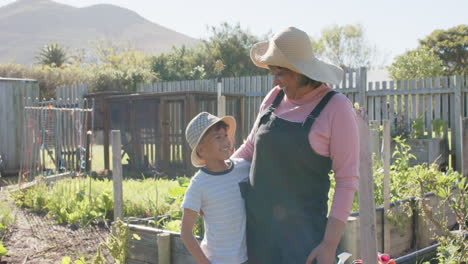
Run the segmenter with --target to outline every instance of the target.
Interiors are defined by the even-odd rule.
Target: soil
[[[16,221],[9,229],[3,240],[3,244],[8,251],[8,255],[0,259],[0,264],[13,263],[29,263],[33,264],[54,263],[61,263],[62,258],[69,256],[73,261],[84,256],[88,261],[95,254],[99,245],[106,240],[109,234],[108,227],[95,225],[84,228],[80,228],[72,225],[60,225],[54,220],[42,214],[33,213],[29,212],[25,209],[20,209],[14,206],[12,199],[8,197],[8,193],[4,192],[0,192],[0,199],[7,200],[13,209],[13,215]],[[109,264],[114,262],[107,252],[104,249],[102,253]]]

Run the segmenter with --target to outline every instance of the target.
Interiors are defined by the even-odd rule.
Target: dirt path
[[[29,263],[33,264],[54,263],[61,263],[62,258],[68,256],[75,260],[82,256],[88,258],[96,252],[98,245],[106,239],[109,233],[108,229],[104,227],[92,226],[85,229],[78,229],[71,226],[59,225],[53,220],[37,214],[28,212],[26,210],[15,208],[13,214],[16,220],[3,242],[8,251],[8,256],[2,258],[2,263]],[[104,254],[109,263],[114,263],[108,255],[104,251]],[[4,192],[0,192],[0,196],[6,197]],[[8,202],[12,203],[11,198]]]

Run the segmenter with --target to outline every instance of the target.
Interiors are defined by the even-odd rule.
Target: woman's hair
[[[314,80],[304,75],[305,74],[297,73],[300,75],[298,85],[301,86],[311,85],[314,88],[316,88],[323,84],[322,82]],[[285,67],[277,66],[273,65],[269,65],[268,67],[271,71],[272,67],[275,67],[279,69],[293,71]]]
[[[314,88],[316,88],[323,84],[322,82],[314,80],[302,74],[300,74],[298,85],[301,86],[311,85]]]

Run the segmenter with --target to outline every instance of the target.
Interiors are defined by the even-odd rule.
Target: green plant
[[[91,261],[87,261],[83,256],[72,263],[76,264],[105,264],[106,261],[102,254],[102,248],[106,248],[117,264],[125,264],[127,260],[129,243],[131,239],[134,240],[141,240],[140,236],[136,234],[130,235],[130,229],[128,225],[119,219],[113,223],[112,227],[112,231],[108,238],[98,246],[97,250]],[[71,264],[72,262],[72,258],[69,256],[62,258],[61,264]]]
[[[129,227],[125,223],[120,220],[118,220],[112,225],[113,231],[108,238],[105,243],[101,244],[106,248],[107,248],[109,252],[118,264],[122,264],[126,263],[126,260],[128,252],[128,245],[130,237],[130,232]]]
[[[418,189],[418,197],[417,201],[422,214],[426,220],[443,232],[437,238],[440,244],[438,251],[437,258],[439,263],[464,263],[468,257],[468,241],[466,238],[468,235],[467,222],[468,224],[468,213],[467,209],[468,205],[468,186],[466,177],[459,173],[450,169],[445,173],[441,173],[437,170],[437,166],[433,164],[428,168],[420,164],[415,168],[419,173],[416,178],[416,185]],[[447,217],[442,210],[434,210],[433,206],[429,203],[428,199],[424,198],[424,194],[433,189],[435,195],[441,199],[437,205],[438,208],[450,208],[455,215],[458,227],[456,232],[452,232],[447,226]]]
[[[443,120],[439,119],[435,119],[431,121],[431,125],[432,125],[435,136],[435,137],[440,138],[444,137],[443,136],[443,132],[445,129],[447,125],[447,122]]]
[[[411,124],[412,130],[412,138],[419,139],[424,139],[429,137],[424,133],[425,124],[424,121],[423,116],[419,116],[416,120],[413,120]]]
[[[67,59],[67,55],[65,50],[60,44],[56,43],[51,43],[53,44],[48,44],[43,47],[39,52],[38,56],[35,58],[37,59],[39,64],[46,65],[53,67],[60,67],[65,64],[65,63]]]
[[[39,184],[29,189],[12,193],[17,205],[28,208],[33,211],[43,211],[55,219],[60,223],[77,224],[84,226],[94,222],[105,222],[113,219],[113,212],[114,206],[112,192],[112,182],[106,179],[102,180],[98,180],[86,178],[76,178],[59,181],[49,186],[43,184]],[[130,180],[123,181],[124,216],[129,217],[145,217],[154,216],[156,220],[163,215],[169,215],[173,219],[180,219],[181,215],[180,210],[180,205],[185,189],[179,184],[188,185],[189,178],[179,178],[178,181],[160,179]]]
[[[2,258],[2,257],[7,255],[8,254],[8,250],[4,247],[1,241],[0,242],[0,262]]]

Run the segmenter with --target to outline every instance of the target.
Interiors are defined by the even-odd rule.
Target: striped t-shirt
[[[203,251],[212,264],[239,264],[247,261],[246,238],[246,219],[245,206],[238,183],[249,176],[250,163],[242,159],[232,159],[230,168],[226,171],[218,173],[210,172],[203,168],[195,174],[191,181],[186,193],[181,207],[189,209],[198,212],[202,209],[205,228],[205,233],[201,245]]]

